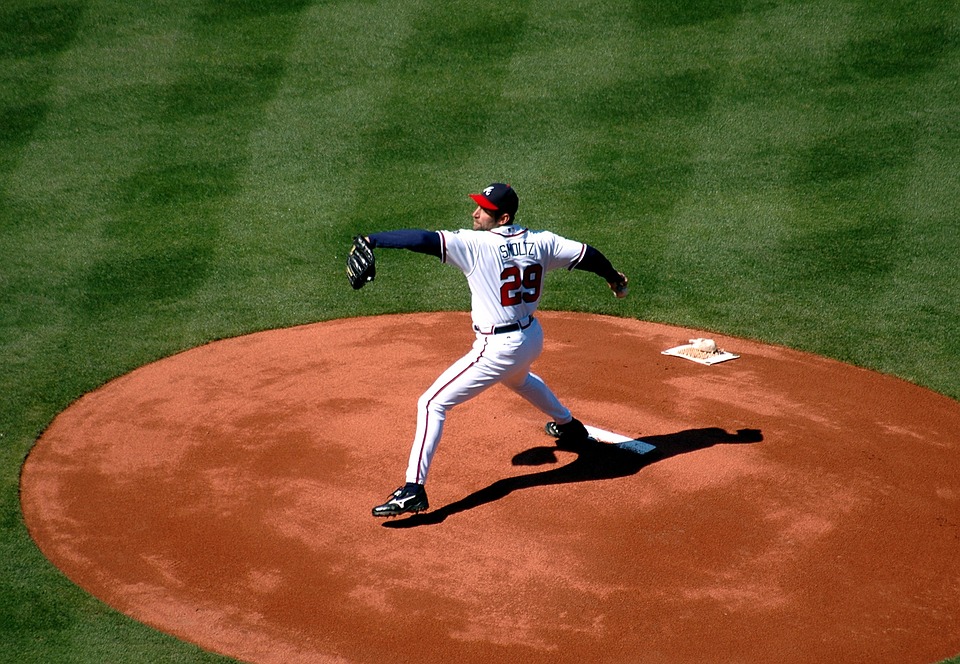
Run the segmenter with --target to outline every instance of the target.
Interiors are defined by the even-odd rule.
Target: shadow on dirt
[[[641,454],[617,445],[592,441],[584,441],[568,445],[538,446],[517,454],[511,462],[516,466],[539,466],[558,462],[556,451],[561,450],[577,454],[577,458],[568,464],[545,471],[501,479],[488,486],[434,511],[417,514],[403,519],[384,522],[382,526],[390,528],[407,528],[441,523],[448,517],[501,499],[517,490],[540,486],[621,478],[636,474],[643,468],[668,458],[708,448],[718,444],[744,444],[760,442],[763,438],[761,431],[756,429],[741,429],[732,434],[720,428],[699,428],[664,435],[640,436],[636,438],[654,446],[654,450]]]

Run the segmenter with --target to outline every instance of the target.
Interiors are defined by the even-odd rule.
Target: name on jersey
[[[534,256],[535,244],[530,242],[525,241],[523,242],[510,242],[499,246],[499,250],[502,260],[505,261],[512,257],[525,256]]]

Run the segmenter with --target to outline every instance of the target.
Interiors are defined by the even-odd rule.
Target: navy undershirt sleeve
[[[440,257],[441,253],[441,240],[438,232],[419,229],[404,229],[374,233],[367,236],[374,248],[398,248]]]
[[[607,258],[598,250],[589,245],[586,245],[584,256],[574,268],[591,272],[598,275],[603,278],[609,283],[616,283],[619,279],[619,274]]]

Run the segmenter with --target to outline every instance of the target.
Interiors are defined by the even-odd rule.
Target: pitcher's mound
[[[473,341],[466,314],[439,313],[339,320],[216,342],[143,367],[82,398],[57,418],[29,456],[22,475],[23,508],[28,527],[44,553],[78,585],[132,617],[208,649],[253,662],[691,662],[933,662],[960,651],[960,403],[899,380],[789,350],[712,334],[719,347],[741,357],[711,367],[660,353],[707,333],[594,315],[542,313],[547,345],[534,369],[585,423],[648,445],[587,445],[560,451],[543,431],[544,417],[502,386],[452,411],[427,485],[432,510],[416,517],[376,521],[369,511],[401,483],[414,430],[416,398]]]

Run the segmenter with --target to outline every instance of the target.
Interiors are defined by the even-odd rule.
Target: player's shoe
[[[429,506],[426,492],[423,484],[408,483],[398,488],[384,504],[373,507],[372,514],[376,517],[390,517],[409,512],[416,513],[427,510]]]
[[[586,428],[578,419],[574,418],[569,422],[561,425],[553,421],[547,422],[545,429],[546,433],[558,439],[557,444],[560,446],[568,444],[588,441],[593,440]]]

